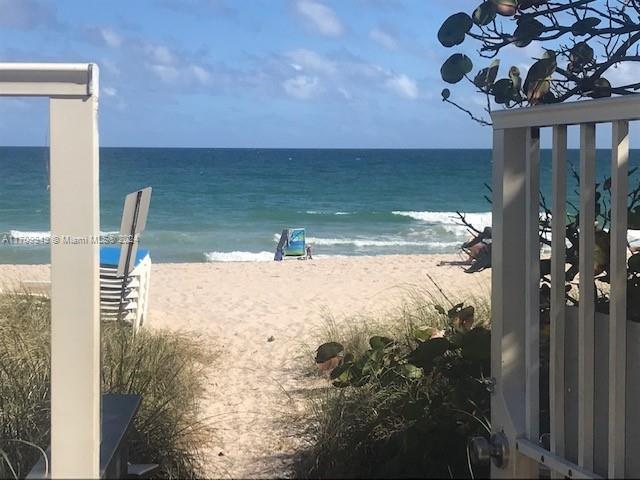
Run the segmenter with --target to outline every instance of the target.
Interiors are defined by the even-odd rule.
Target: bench
[[[100,449],[100,479],[127,478],[148,478],[156,472],[159,466],[155,464],[130,464],[128,457],[128,436],[133,427],[134,419],[141,402],[141,397],[137,395],[126,395],[104,394],[102,398],[101,426],[102,438]],[[47,472],[44,458],[40,458],[28,475],[27,479],[50,479],[51,471]],[[51,463],[50,447],[46,452],[50,466]]]

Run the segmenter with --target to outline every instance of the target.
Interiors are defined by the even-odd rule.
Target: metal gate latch
[[[489,439],[481,436],[473,437],[470,441],[469,446],[472,463],[479,464],[487,463],[491,460],[497,468],[506,468],[509,457],[509,449],[507,437],[504,433],[500,432],[491,435]]]

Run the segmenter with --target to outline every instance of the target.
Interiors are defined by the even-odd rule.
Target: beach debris
[[[267,342],[273,342],[275,341],[275,337],[274,336],[270,336],[267,340]]]

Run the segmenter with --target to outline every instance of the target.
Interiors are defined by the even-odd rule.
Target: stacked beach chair
[[[101,300],[100,307],[102,320],[128,321],[136,332],[145,323],[148,304],[148,297],[151,263],[149,252],[145,250],[138,250],[138,237],[145,230],[152,188],[148,187],[126,195],[120,230],[120,247],[102,247],[100,253],[100,292]]]
[[[148,308],[149,287],[151,270],[151,260],[148,250],[138,250],[132,262],[132,268],[126,278],[118,274],[118,264],[121,251],[121,247],[103,247],[100,251],[100,309],[102,321],[121,320],[130,323],[135,332],[142,327],[145,321]]]

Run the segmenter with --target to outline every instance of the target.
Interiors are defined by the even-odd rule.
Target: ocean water
[[[125,194],[142,187],[153,186],[153,192],[147,228],[140,243],[151,250],[154,262],[253,261],[272,260],[279,233],[286,227],[305,227],[315,256],[432,253],[454,252],[469,234],[456,220],[455,210],[465,211],[469,221],[480,228],[491,224],[490,205],[485,196],[490,194],[485,185],[491,181],[491,154],[489,150],[343,150],[102,148],[100,165],[101,232],[118,231]],[[15,239],[47,239],[49,228],[48,149],[35,147],[1,147],[0,152],[0,241],[0,263],[45,263],[49,261],[48,245],[16,245]],[[542,152],[542,188],[548,195],[550,178],[549,152]],[[598,152],[598,176],[605,176],[608,166],[607,151]],[[571,152],[571,163],[577,165],[577,152]],[[639,156],[634,151],[633,163],[637,165]]]

